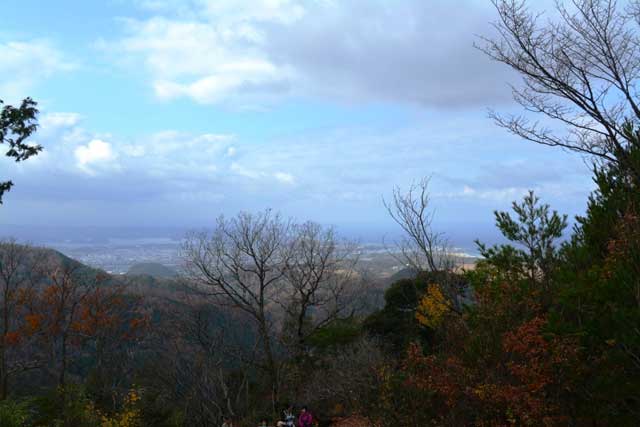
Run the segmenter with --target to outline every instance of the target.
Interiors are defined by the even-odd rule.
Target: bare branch
[[[624,131],[627,123],[637,125],[640,121],[640,107],[637,101],[637,82],[640,75],[640,44],[635,28],[640,16],[637,7],[624,10],[613,0],[573,0],[570,8],[558,2],[559,21],[542,23],[539,15],[529,11],[526,1],[510,0],[492,0],[500,18],[493,24],[498,34],[496,39],[481,37],[482,44],[477,47],[491,58],[510,67],[522,77],[522,85],[513,88],[514,99],[527,111],[542,115],[566,128],[563,135],[537,123],[531,124],[524,116],[506,116],[490,113],[498,125],[527,140],[546,145],[559,147],[588,155],[608,162],[619,163],[633,169],[628,158],[629,148],[637,142]],[[635,171],[635,176],[640,176],[640,171]]]

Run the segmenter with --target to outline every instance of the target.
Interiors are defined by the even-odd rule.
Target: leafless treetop
[[[396,223],[401,227],[405,234],[396,244],[400,260],[408,265],[416,271],[431,271],[436,272],[446,270],[450,267],[451,260],[448,248],[449,244],[444,234],[434,230],[432,226],[434,211],[430,203],[428,188],[430,178],[424,178],[420,182],[412,184],[406,192],[397,187],[393,189],[392,201],[384,203],[389,214]]]
[[[640,71],[640,48],[637,27],[640,22],[640,9],[635,1],[628,7],[621,7],[616,0],[573,0],[568,7],[557,1],[558,20],[542,22],[543,17],[530,11],[525,1],[507,0],[492,0],[500,19],[493,24],[498,33],[497,39],[483,38],[479,48],[492,58],[509,66],[523,78],[523,84],[512,87],[514,98],[527,112],[540,113],[567,129],[561,136],[545,124],[531,121],[524,116],[505,116],[492,113],[497,124],[526,139],[545,145],[556,146],[590,155],[602,161],[625,163],[629,145],[635,143],[635,132],[627,127],[640,121],[637,84]]]

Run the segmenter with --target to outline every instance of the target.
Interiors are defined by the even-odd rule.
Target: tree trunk
[[[6,400],[8,393],[8,364],[6,358],[6,338],[9,331],[9,319],[8,306],[7,302],[8,294],[5,289],[4,296],[3,319],[3,325],[0,349],[0,400]]]
[[[277,415],[276,405],[277,405],[279,391],[278,388],[278,384],[277,367],[273,356],[270,339],[266,325],[266,319],[261,319],[259,328],[262,340],[263,340],[263,348],[266,358],[266,368],[271,388],[272,400],[272,406],[273,416]]]
[[[66,380],[67,356],[67,338],[66,334],[63,334],[61,344],[61,360],[58,384],[60,388],[64,388]]]
[[[8,388],[8,377],[6,357],[5,350],[5,346],[4,337],[2,337],[2,342],[0,346],[0,400],[4,400],[7,398]]]

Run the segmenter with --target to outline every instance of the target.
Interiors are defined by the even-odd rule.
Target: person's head
[[[267,426],[267,421],[268,420],[264,419],[260,421],[260,425],[263,426]]]
[[[308,407],[304,406],[301,408],[301,412],[307,412],[307,408]]]

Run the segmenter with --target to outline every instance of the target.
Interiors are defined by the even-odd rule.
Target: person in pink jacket
[[[306,406],[302,407],[300,415],[298,419],[298,427],[313,427],[313,417],[312,415],[308,410]]]

